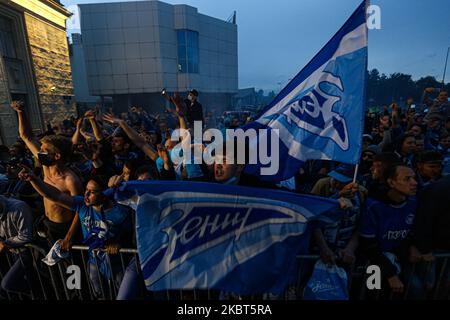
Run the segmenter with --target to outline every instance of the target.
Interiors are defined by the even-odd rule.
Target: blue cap
[[[354,167],[349,165],[341,165],[327,175],[342,183],[347,184],[353,181],[354,169]]]

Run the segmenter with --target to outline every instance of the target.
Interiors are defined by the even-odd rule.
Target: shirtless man
[[[45,182],[55,187],[62,192],[72,196],[80,195],[83,193],[81,181],[70,169],[65,166],[66,158],[70,152],[71,148],[71,144],[70,140],[61,136],[46,136],[39,142],[33,139],[33,135],[25,114],[23,102],[17,101],[13,101],[10,106],[18,113],[19,130],[19,134],[36,159],[38,159],[42,165]],[[71,242],[78,225],[78,216],[65,208],[44,197],[44,203],[46,219],[43,221],[47,228],[47,234],[49,239],[52,243],[59,239],[63,240],[61,245],[64,250],[69,250]]]

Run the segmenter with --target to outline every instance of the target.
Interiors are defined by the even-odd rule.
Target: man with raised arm
[[[23,102],[17,101],[12,101],[11,107],[18,113],[19,131],[19,135],[36,159],[38,159],[43,169],[44,181],[61,192],[68,195],[74,196],[82,194],[82,185],[80,179],[65,165],[71,150],[71,141],[65,137],[59,136],[47,136],[39,141],[35,140],[32,134],[30,126],[26,118]],[[66,250],[70,249],[71,240],[75,233],[78,223],[78,217],[71,211],[48,198],[44,197],[45,217],[44,223],[47,229],[47,235],[50,242],[54,242],[60,239],[63,240],[61,244],[62,248]]]

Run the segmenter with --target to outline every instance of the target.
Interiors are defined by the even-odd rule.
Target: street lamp
[[[447,66],[448,58],[450,50],[450,46],[449,46],[447,51],[446,60],[445,64],[443,77],[442,84],[442,89],[444,88],[445,84],[445,79]]]

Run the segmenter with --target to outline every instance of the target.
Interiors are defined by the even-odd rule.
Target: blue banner
[[[280,161],[278,173],[273,175],[262,175],[261,179],[269,181],[282,181],[290,178],[296,174],[305,161],[315,159],[332,160],[350,164],[358,164],[362,147],[362,137],[364,126],[364,120],[367,60],[367,35],[365,2],[363,2],[335,35],[303,69],[295,77],[263,111],[255,121],[247,125],[243,129],[258,129],[279,130],[279,137],[281,141],[279,149]],[[262,164],[253,164],[246,167],[246,173],[260,176]],[[258,138],[249,143],[252,148],[258,148]]]
[[[269,190],[196,182],[149,181],[151,182],[130,182],[124,185],[115,197],[123,203],[134,204],[136,211],[136,226],[139,257],[147,289],[153,291],[184,289],[214,289],[245,295],[271,292],[276,294],[281,293],[295,274],[294,270],[296,255],[307,250],[310,236],[308,227],[311,222],[320,220],[330,224],[337,219],[334,212],[338,205],[337,201],[325,198],[297,194],[275,190]]]

